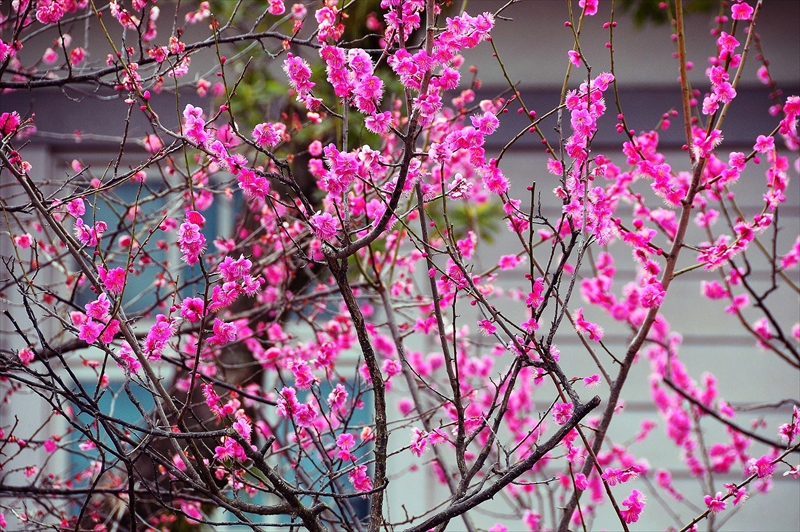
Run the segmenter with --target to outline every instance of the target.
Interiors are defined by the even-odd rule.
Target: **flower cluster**
[[[72,322],[78,329],[78,338],[90,344],[95,343],[98,339],[107,344],[112,342],[119,331],[120,324],[118,320],[111,317],[112,302],[108,298],[105,293],[101,293],[97,299],[85,305],[85,313],[76,311],[69,314]]]
[[[186,220],[181,225],[178,231],[178,244],[182,254],[182,258],[187,264],[192,265],[196,264],[204,251],[206,241],[204,236],[201,231],[205,224],[205,219],[198,211],[188,211],[186,214]]]

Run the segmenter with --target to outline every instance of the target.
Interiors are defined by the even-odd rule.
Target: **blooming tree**
[[[477,47],[493,48],[492,29],[508,22],[500,12],[467,13],[435,0],[268,2],[252,14],[253,5],[176,7],[162,1],[14,0],[0,14],[0,92],[62,90],[69,98],[108,99],[126,111],[107,161],[99,165],[74,159],[65,178],[53,183],[26,156],[38,119],[25,109],[0,109],[3,240],[3,318],[8,325],[0,368],[4,401],[18,409],[24,400],[53,412],[33,429],[5,417],[0,432],[0,528],[96,530],[242,525],[261,531],[276,523],[313,530],[479,530],[476,510],[503,496],[507,519],[496,519],[490,530],[588,529],[599,507],[611,507],[621,530],[645,522],[652,503],[685,510],[675,527],[718,526],[752,494],[767,496],[773,474],[798,477],[800,411],[795,397],[775,406],[784,418],[779,426],[749,426],[733,406],[737,397],[720,397],[713,373],[693,374],[681,360],[682,337],[661,310],[678,275],[695,279],[697,297],[717,300],[764,351],[795,373],[800,367],[800,325],[771,305],[777,292],[797,299],[800,238],[776,223],[797,158],[800,96],[784,96],[773,83],[755,32],[761,1],[722,2],[705,92],[691,88],[681,0],[660,6],[673,23],[682,106],[642,131],[627,122],[614,71],[593,72],[588,57],[614,53],[614,1],[564,2],[565,28],[575,39],[562,58],[566,73],[558,107],[535,110],[511,80],[517,73],[493,50],[510,84],[504,93],[476,102],[477,77],[466,74],[464,52]],[[773,91],[773,131],[752,131],[752,150],[724,150],[724,123],[747,62],[761,61],[758,75]],[[647,419],[631,442],[610,433],[633,365],[649,365],[657,419]],[[446,494],[419,514],[404,512],[390,489],[403,469],[424,471]],[[504,170],[504,154],[524,136],[536,136],[547,159],[520,196]],[[660,432],[703,489],[700,498],[682,494],[660,456],[641,456],[635,445]],[[271,114],[247,110],[251,61],[272,64]],[[746,171],[766,175],[760,212],[745,214],[737,206],[737,182]],[[670,163],[659,148],[659,133],[674,121],[683,125],[686,155]],[[526,116],[526,126],[495,154],[486,145],[509,111]],[[617,153],[601,153],[592,147],[601,117],[616,114]],[[593,23],[608,32],[607,51],[582,48],[581,29]],[[628,345],[620,351],[604,343],[604,324],[626,330]],[[515,251],[487,261],[491,228]],[[766,289],[753,278],[753,261],[766,262],[771,275]],[[579,339],[582,351],[562,353],[557,345],[566,337]],[[485,213],[476,223],[463,222],[466,207]],[[582,375],[567,373],[566,359],[581,361]],[[627,283],[617,273],[622,261],[636,276]],[[739,481],[722,484],[714,475],[739,472]],[[709,426],[723,427],[724,438],[703,437]]]

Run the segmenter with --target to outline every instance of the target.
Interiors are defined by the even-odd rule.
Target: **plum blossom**
[[[269,6],[268,10],[270,14],[277,16],[282,15],[285,11],[285,6],[283,0],[269,0]]]
[[[366,465],[358,465],[350,473],[348,477],[350,482],[357,491],[371,491],[373,487],[372,482],[368,474]]]
[[[19,358],[23,365],[28,366],[35,358],[35,352],[31,349],[26,347],[19,350],[17,354]]]
[[[768,455],[764,455],[757,459],[751,459],[748,463],[747,469],[750,474],[756,474],[758,478],[763,478],[771,476],[774,472],[776,468],[776,465],[772,463],[772,458]]]
[[[644,495],[638,490],[634,489],[629,496],[622,503],[623,508],[620,512],[626,523],[630,524],[638,521],[646,504]]]
[[[187,264],[192,265],[196,264],[204,251],[206,241],[204,235],[200,232],[205,222],[204,218],[198,211],[189,211],[186,215],[186,221],[180,227],[178,233],[178,241],[179,247],[182,253],[182,258]]]
[[[585,10],[586,16],[592,16],[597,13],[598,9],[599,0],[579,0],[579,6]]]
[[[100,266],[98,268],[98,275],[105,288],[109,293],[116,294],[120,294],[123,292],[126,280],[127,274],[126,270],[120,266],[107,271],[104,267]]]
[[[346,461],[353,461],[357,458],[350,451],[355,445],[355,439],[353,435],[348,433],[343,433],[336,439],[336,444],[339,449],[337,456],[340,459]]]
[[[773,136],[758,135],[755,145],[753,147],[754,150],[759,153],[766,153],[771,151],[775,149],[774,138]]]
[[[30,248],[33,243],[33,239],[29,233],[24,233],[26,234],[15,236],[14,241],[16,245],[23,249]]]
[[[267,123],[269,122],[256,125],[253,131],[253,136],[256,143],[257,144],[262,147],[272,148],[276,146],[282,141],[284,136],[286,133],[286,125],[282,123]]]
[[[142,348],[145,355],[151,360],[160,360],[170,340],[177,330],[177,323],[175,319],[168,317],[163,314],[159,314],[156,319],[156,323],[151,328],[148,332]]]
[[[726,503],[723,499],[722,493],[718,492],[714,497],[707,495],[704,496],[704,501],[708,509],[713,513],[719,513],[726,509]]]
[[[737,20],[750,20],[754,10],[747,2],[739,2],[741,3],[736,3],[731,6],[732,19]]]
[[[312,216],[309,222],[317,237],[323,240],[331,240],[335,238],[338,232],[336,219],[331,214],[326,212],[324,213],[319,212]]]
[[[554,405],[552,411],[553,418],[554,422],[558,425],[563,425],[567,423],[571,417],[575,406],[571,403],[563,403],[559,402]]]
[[[588,335],[591,340],[600,341],[603,337],[603,329],[598,325],[585,320],[583,314],[583,308],[578,308],[574,314],[575,327],[577,331]]]
[[[55,24],[64,16],[66,8],[64,0],[38,0],[36,14],[36,19],[43,24]]]

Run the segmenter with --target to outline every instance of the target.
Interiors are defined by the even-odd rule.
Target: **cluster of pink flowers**
[[[84,245],[91,246],[93,247],[98,245],[102,236],[107,230],[108,227],[105,221],[99,220],[93,225],[86,225],[81,218],[75,219],[74,233],[77,239]]]
[[[256,143],[257,144],[262,147],[271,148],[275,147],[283,141],[286,134],[286,126],[282,123],[271,123],[267,122],[256,125],[253,131],[253,137]]]
[[[284,69],[289,79],[290,84],[296,93],[296,97],[297,101],[302,103],[311,111],[316,111],[322,101],[311,95],[311,89],[316,85],[311,80],[311,69],[308,63],[301,57],[288,53],[284,63]]]
[[[64,15],[67,8],[65,0],[37,0],[36,19],[43,24],[56,24]],[[73,12],[77,7],[74,2],[70,2]]]
[[[76,311],[69,314],[72,322],[78,329],[78,337],[90,344],[100,339],[105,344],[111,343],[116,335],[119,331],[120,324],[117,319],[112,319],[110,314],[112,303],[108,298],[105,293],[101,293],[97,299],[85,305],[85,313]]]
[[[178,244],[182,254],[182,258],[187,264],[192,265],[196,264],[204,251],[206,241],[204,236],[201,231],[205,224],[205,219],[198,211],[188,211],[186,214],[186,221],[181,224],[178,233]]]
[[[296,392],[294,388],[288,387],[280,391],[280,397],[277,402],[276,413],[280,416],[294,421],[297,426],[302,427],[308,427],[312,425],[318,416],[318,408],[312,398],[309,402],[303,403],[299,402],[296,396]]]
[[[631,493],[622,503],[623,509],[619,510],[626,523],[634,523],[638,521],[646,504],[644,495],[638,490],[634,489]]]
[[[366,465],[358,465],[349,473],[348,477],[350,482],[357,491],[363,491],[361,492],[371,491],[373,487],[371,479],[368,474],[367,467]]]
[[[104,287],[109,293],[117,295],[122,293],[124,289],[127,277],[127,273],[125,269],[121,267],[114,268],[107,270],[101,265],[98,268],[98,276]]]
[[[160,360],[171,339],[175,334],[177,330],[177,322],[174,318],[168,317],[162,313],[156,316],[156,322],[149,330],[143,344],[142,349],[147,358],[151,360]]]
[[[320,50],[320,55],[326,64],[327,79],[338,97],[349,101],[361,112],[368,115],[375,115],[383,97],[384,83],[374,72],[374,66],[370,57],[364,49],[354,48],[346,50],[335,46],[325,45]]]

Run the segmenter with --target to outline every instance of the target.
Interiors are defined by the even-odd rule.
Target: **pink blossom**
[[[504,255],[499,258],[498,265],[502,270],[509,270],[514,268],[519,265],[523,261],[515,255]]]
[[[305,5],[298,3],[294,3],[291,8],[292,16],[295,20],[301,20],[305,18],[307,14],[307,9]]]
[[[737,20],[750,20],[751,17],[754,10],[750,5],[745,2],[741,2],[732,5],[731,10],[732,15],[732,19]]]
[[[182,253],[182,258],[187,264],[192,265],[196,264],[200,256],[204,251],[206,241],[204,236],[201,232],[201,226],[191,221],[193,219],[197,221],[201,220],[204,222],[203,217],[195,211],[189,211],[186,220],[180,227],[178,233],[178,241],[179,247]]]
[[[182,317],[192,323],[195,323],[201,320],[204,313],[204,300],[201,298],[187,298],[182,301],[180,313]]]
[[[523,514],[523,521],[528,528],[529,532],[538,532],[541,518],[540,514],[532,510],[526,510]]]
[[[35,358],[35,352],[31,349],[26,347],[19,350],[17,354],[19,358],[23,365],[28,366]]]
[[[25,249],[30,248],[33,243],[33,239],[29,233],[26,233],[22,235],[15,236],[14,239],[15,244],[21,248]]]
[[[600,374],[594,374],[590,376],[583,379],[584,385],[587,389],[594,389],[600,386]]]
[[[493,325],[491,321],[487,319],[478,321],[478,326],[479,330],[482,334],[486,336],[490,336],[494,334],[497,329],[495,325]]]
[[[526,299],[526,305],[532,308],[536,308],[541,305],[543,300],[544,284],[544,280],[540,277],[535,280],[532,287],[533,291],[529,293]]]
[[[134,374],[138,373],[141,368],[141,363],[139,362],[130,346],[124,341],[121,347],[116,354],[121,362],[120,367]]]
[[[563,164],[558,159],[548,158],[547,162],[547,166],[548,172],[554,175],[559,176],[563,175]]]
[[[726,502],[722,500],[722,493],[719,492],[713,497],[709,495],[704,495],[704,501],[710,512],[715,513],[719,513],[726,509]]]
[[[758,478],[770,477],[774,472],[776,468],[776,465],[772,463],[772,460],[769,455],[764,455],[757,459],[751,459],[748,463],[748,472],[751,474],[756,474]]]
[[[348,396],[347,392],[345,388],[342,384],[337,384],[335,388],[331,391],[327,399],[327,403],[330,408],[335,411],[341,411],[344,407],[345,402]]]
[[[169,318],[162,314],[158,314],[155,323],[149,330],[142,348],[142,350],[147,357],[152,360],[157,360],[161,359],[163,352],[166,348],[170,340],[177,330],[177,324],[173,318]]]
[[[589,338],[595,341],[600,341],[603,337],[603,329],[598,325],[585,320],[583,314],[583,308],[580,308],[575,311],[574,315],[575,327],[577,331],[589,335]]]
[[[268,10],[270,14],[277,16],[282,15],[285,11],[285,6],[283,0],[269,0],[269,6]]]
[[[107,271],[101,265],[98,269],[99,278],[108,292],[115,294],[122,294],[125,285],[127,273],[125,269],[121,267],[114,268]]]
[[[4,136],[9,134],[17,130],[21,123],[20,114],[16,111],[11,112],[5,112],[0,115],[0,131]]]
[[[286,133],[286,126],[282,123],[262,123],[255,126],[253,133],[254,140],[259,146],[264,147],[271,148],[276,146],[283,141],[283,138]]]
[[[331,240],[335,238],[338,232],[336,219],[329,212],[321,213],[319,212],[312,216],[309,222],[318,238],[322,240]]]
[[[358,491],[371,491],[373,487],[372,482],[368,475],[366,465],[359,465],[354,468],[354,470],[350,472],[349,479],[354,488]]]
[[[78,326],[79,333],[78,338],[90,344],[95,342],[100,336],[104,328],[104,324],[100,322],[89,319]]]
[[[771,136],[759,135],[753,148],[757,152],[762,153],[766,153],[775,149],[774,139],[775,138]]]
[[[76,66],[83,62],[86,56],[86,51],[83,47],[78,47],[71,50],[69,56],[69,61],[72,66]]]
[[[307,363],[303,360],[299,360],[295,359],[290,366],[295,378],[295,386],[299,389],[307,389],[319,382],[319,379],[313,375]]]
[[[353,461],[357,458],[349,450],[355,446],[355,439],[353,435],[348,433],[342,433],[337,439],[336,444],[339,449],[337,456],[340,459],[346,461]]]
[[[309,146],[309,152],[312,156],[317,157],[323,154],[323,148],[322,143],[318,140],[314,140]]]
[[[563,425],[567,423],[573,414],[574,406],[572,403],[563,403],[559,402],[554,405],[552,411],[553,418],[554,422],[558,425]]]
[[[487,111],[483,115],[469,117],[474,127],[480,131],[483,135],[492,135],[499,125],[499,121],[493,113]]]
[[[666,293],[659,281],[652,279],[640,292],[641,303],[644,308],[653,308],[660,307],[663,302]]]
[[[146,136],[143,142],[146,150],[150,153],[157,153],[163,148],[163,144],[157,135],[151,134]]]
[[[223,345],[227,343],[234,342],[237,338],[238,332],[236,326],[232,323],[227,323],[218,318],[215,318],[213,326],[213,335],[208,340],[209,345]]]
[[[740,488],[735,490],[734,494],[733,505],[738,506],[742,504],[746,501],[748,497],[747,490],[744,488]]]
[[[65,5],[64,0],[38,0],[37,5],[36,17],[39,22],[43,24],[55,24],[62,18],[65,13]]]
[[[579,0],[579,6],[585,9],[585,16],[592,16],[596,14],[598,9],[599,0]]]
[[[85,206],[85,202],[83,198],[75,198],[68,203],[66,207],[67,212],[75,218],[79,218],[84,215],[86,211]]]
[[[790,251],[785,255],[781,259],[781,267],[786,270],[793,268],[800,263],[800,236],[798,236]]]
[[[620,512],[625,522],[629,524],[637,522],[646,504],[644,495],[634,488],[629,496],[622,503],[623,508]]]
[[[387,112],[376,113],[369,116],[365,119],[365,127],[370,131],[377,134],[387,133],[391,124],[391,118],[392,116],[390,112],[386,111]]]
[[[250,270],[252,266],[252,262],[244,257],[242,254],[238,259],[234,259],[229,256],[226,256],[219,266],[219,271],[222,277],[225,282],[231,282],[239,280],[250,274]]]
[[[11,44],[3,42],[0,38],[0,61],[5,61],[7,58],[16,56],[16,50]],[[48,50],[53,50],[48,48]]]
[[[234,430],[239,434],[246,440],[250,440],[252,429],[250,422],[244,414],[237,416],[236,420],[233,424]]]
[[[739,45],[740,44],[734,36],[722,31],[718,39],[717,40],[717,44],[720,50],[720,56],[727,56],[724,54],[732,54]]]

